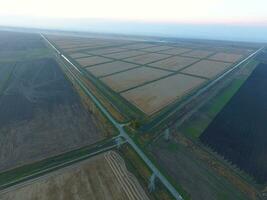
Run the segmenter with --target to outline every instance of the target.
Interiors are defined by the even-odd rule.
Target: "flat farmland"
[[[173,70],[176,71],[181,69],[199,60],[199,59],[184,57],[178,56],[174,56],[176,57],[173,57],[158,61],[151,64],[149,65],[156,67],[169,70]]]
[[[75,59],[75,61],[81,65],[83,67],[91,66],[94,65],[103,63],[108,62],[113,60],[106,58],[98,56],[90,56],[88,57]]]
[[[226,62],[230,62],[232,63],[236,62],[242,58],[244,56],[240,54],[223,53],[218,53],[214,55],[208,58],[210,59],[220,61]]]
[[[132,44],[123,46],[122,48],[134,50],[142,49],[152,47],[156,45],[145,43],[135,43],[137,44]]]
[[[209,165],[212,161],[210,163],[198,156],[192,149],[197,149],[182,138],[176,137],[177,133],[172,133],[173,137],[167,142],[162,136],[150,146],[150,150],[153,157],[157,163],[166,173],[170,177],[178,184],[182,186],[185,191],[190,194],[190,199],[195,200],[247,200],[251,198],[241,192],[231,184],[228,180],[224,178],[219,176]],[[214,161],[214,165],[216,165]]]
[[[105,55],[107,57],[117,59],[122,59],[135,56],[146,54],[144,52],[140,51],[132,50],[128,50],[130,51],[126,51],[115,53],[113,53]]]
[[[3,94],[0,99],[0,159],[0,171],[9,169],[17,166],[35,161],[76,148],[94,143],[104,138],[104,136],[96,125],[96,119],[85,111],[77,94],[75,93],[70,84],[65,78],[56,61],[50,58],[45,58],[26,62],[16,63],[8,83],[8,86],[4,89]]]
[[[64,49],[63,48],[64,52],[69,53],[74,53],[80,51],[84,51],[97,48],[101,48],[104,46],[100,45],[96,45],[98,46],[93,46],[79,47]]]
[[[81,200],[91,199],[96,200],[108,199],[113,200],[147,200],[149,199],[146,193],[137,180],[127,169],[123,160],[116,152],[111,151],[106,153],[95,156],[79,164],[62,169],[40,178],[38,180],[31,182],[9,189],[8,192],[0,193],[0,199],[13,200],[32,200],[36,199],[49,200],[60,200],[58,199],[70,200],[74,199]]]
[[[172,49],[175,47],[170,46],[166,46],[162,45],[163,46],[155,46],[147,48],[142,49],[142,51],[151,52],[157,52],[159,51]]]
[[[139,67],[141,68],[137,68],[123,72],[105,77],[100,80],[113,89],[114,91],[119,92],[130,88],[135,87],[144,83],[169,75],[170,73],[166,71],[156,69],[145,67]]]
[[[76,61],[100,81],[112,89],[117,99],[117,92],[122,93],[122,98],[126,90],[130,93],[143,88],[144,84],[149,84],[154,81],[159,83],[167,75],[157,76],[156,69],[170,73],[183,75],[187,75],[191,79],[198,78],[206,80],[214,78],[231,67],[234,63],[239,61],[241,56],[245,57],[247,55],[239,53],[243,51],[245,52],[249,49],[238,45],[234,46],[230,43],[199,42],[189,41],[180,41],[176,43],[150,42],[127,39],[122,40],[116,39],[99,38],[95,39],[91,38],[82,38],[76,40],[74,37],[69,40],[69,45],[73,39],[73,45],[77,42],[91,45],[82,50],[78,48],[71,51],[90,54],[90,57],[86,58],[76,59]],[[163,102],[159,107],[158,111],[170,102],[181,99],[184,95],[180,94],[173,94],[175,97],[161,97]],[[149,110],[143,113],[153,113],[153,108],[157,106],[157,103],[150,108],[147,106],[137,106],[137,104],[126,98],[130,102],[142,110],[141,107],[145,107]],[[63,38],[61,44],[65,43]],[[189,92],[191,92],[189,81]],[[198,88],[198,86],[191,88],[194,89]],[[146,91],[141,95],[145,96]],[[140,71],[146,69],[144,73]],[[188,92],[183,93],[188,95]],[[150,101],[150,96],[147,100]],[[122,103],[125,101],[121,99]],[[151,74],[148,73],[149,69]],[[164,103],[165,99],[167,103]],[[143,103],[145,104],[145,99]]]
[[[122,48],[116,48],[112,47],[114,48],[107,48],[92,50],[88,51],[89,54],[99,55],[103,55],[113,53],[122,52],[126,50]]]
[[[147,54],[142,55],[129,58],[125,59],[127,61],[139,64],[147,64],[151,62],[152,62],[165,58],[170,57],[167,55],[155,53],[149,53]]]
[[[205,60],[200,60],[202,61],[198,62],[197,63],[182,70],[182,72],[190,74],[204,77],[208,78],[212,78],[218,75],[224,71],[231,66],[231,64],[222,62],[213,61]]]
[[[77,43],[73,44],[72,43],[70,44],[65,44],[63,45],[56,43],[60,48],[65,50],[70,49],[81,48],[93,46],[92,44],[88,43],[79,43],[75,44]]]
[[[173,55],[177,55],[187,52],[191,51],[193,49],[184,48],[180,47],[176,47],[171,49],[161,51],[161,53]]]
[[[243,85],[214,119],[200,137],[201,141],[237,166],[255,178],[258,183],[262,184],[266,184],[267,180],[267,159],[266,161],[267,149],[266,147],[267,139],[266,131],[267,132],[266,120],[267,106],[267,95],[266,91],[267,81],[267,64],[259,64]]]
[[[74,59],[84,57],[89,57],[89,55],[88,54],[77,52],[79,53],[73,53],[69,55],[70,57]]]
[[[213,54],[215,52],[204,50],[195,50],[188,52],[181,55],[195,58],[204,58],[208,56]]]
[[[194,89],[198,87],[205,82],[205,79],[179,74],[175,74],[177,75],[170,76],[166,78],[139,87],[125,92],[121,94],[123,97],[136,106],[141,110],[148,115],[151,115],[163,108],[169,104],[179,99]]]
[[[121,61],[113,61],[115,62],[111,62],[103,64],[99,64],[99,65],[86,68],[86,70],[87,70],[95,76],[97,77],[102,76],[108,75],[110,74],[119,72],[125,70],[133,68],[139,66],[137,65]]]

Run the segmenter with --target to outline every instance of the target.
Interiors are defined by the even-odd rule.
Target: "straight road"
[[[104,143],[101,143],[94,147],[88,150],[87,154],[85,155],[80,156],[67,161],[61,162],[57,164],[51,166],[40,170],[36,169],[29,175],[24,175],[24,176],[0,185],[1,194],[2,193],[3,193],[10,187],[14,185],[18,186],[31,179],[35,179],[40,176],[45,174],[56,170],[60,168],[63,168],[75,163],[82,161],[98,154],[108,151],[117,147],[118,147],[116,140],[119,136],[115,136]],[[122,141],[121,144],[125,143],[127,141]]]
[[[116,121],[110,114],[106,109],[90,91],[83,83],[84,82],[80,81],[79,77],[70,70],[68,66],[65,65],[66,68],[71,75],[78,84],[84,91],[93,101],[100,110],[109,120],[117,129],[119,131],[119,135],[126,140],[143,160],[146,164],[156,176],[169,191],[173,196],[174,198],[178,200],[182,200],[183,199],[176,189],[170,183],[166,178],[155,166],[150,160],[143,152],[135,143],[129,135],[125,132],[124,128],[125,124],[121,124]],[[71,66],[81,75],[83,75],[81,71],[65,56],[48,40],[41,34],[40,33],[41,36],[61,57],[63,59]]]
[[[174,109],[172,110],[164,116],[159,120],[157,118],[154,120],[145,125],[144,126],[141,130],[142,131],[150,131],[154,128],[161,124],[169,118],[175,114],[186,105],[199,96],[205,92],[222,79],[230,73],[239,67],[254,56],[255,56],[266,47],[262,47],[256,51],[252,53],[247,57],[228,70],[202,88],[200,89],[194,94],[190,97],[184,102],[182,103]]]

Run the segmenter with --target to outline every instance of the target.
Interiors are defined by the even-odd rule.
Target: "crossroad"
[[[158,169],[151,161],[137,144],[133,140],[127,133],[124,128],[125,124],[122,124],[116,121],[103,105],[99,101],[88,88],[79,77],[84,75],[75,64],[74,64],[63,54],[47,39],[44,35],[40,34],[45,41],[49,44],[62,59],[70,65],[65,65],[65,67],[69,73],[72,77],[78,84],[83,90],[92,100],[98,108],[113,125],[117,129],[119,133],[119,137],[122,137],[136,152],[142,159],[150,169],[153,173],[162,183],[169,191],[175,199],[179,200],[183,199],[179,193],[167,179]],[[260,48],[255,52],[230,69],[214,80],[209,84],[205,87],[201,89],[192,96],[193,99],[198,96],[204,92],[228,74],[240,66],[248,60],[254,56],[264,48]],[[73,72],[69,67],[72,67],[79,75]]]
[[[150,169],[153,173],[162,183],[169,191],[173,196],[174,198],[178,200],[182,200],[183,199],[181,195],[179,193],[167,179],[157,168],[145,154],[140,148],[132,139],[127,133],[124,129],[125,124],[122,124],[116,121],[106,109],[98,100],[93,94],[80,79],[76,74],[72,72],[66,64],[65,66],[69,73],[84,91],[92,100],[98,108],[107,118],[114,126],[119,132],[119,136],[123,138],[136,152],[142,159]],[[63,59],[72,67],[82,76],[83,76],[82,72],[80,71],[78,67],[77,67],[64,55],[48,40],[46,38],[43,34],[40,34],[43,39],[57,52],[62,59]]]

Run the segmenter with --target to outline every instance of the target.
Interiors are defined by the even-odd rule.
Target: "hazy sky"
[[[186,37],[216,39],[238,40],[247,41],[263,41],[267,42],[267,0],[0,0],[0,25],[59,29],[70,30],[101,32],[105,32],[146,35],[151,35],[179,37]]]
[[[193,23],[197,22],[206,23],[212,22],[243,23],[263,23],[267,24],[267,0],[0,0],[0,15],[36,16],[40,17],[73,18],[99,18],[103,19],[128,20],[152,22],[164,22]]]

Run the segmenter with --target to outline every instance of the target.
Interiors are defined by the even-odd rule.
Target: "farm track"
[[[142,188],[140,186],[137,180],[127,169],[125,163],[120,156],[116,153],[112,151],[109,152],[105,154],[105,158],[107,161],[113,172],[117,178],[126,194],[128,196],[129,200],[149,200],[149,199]]]

